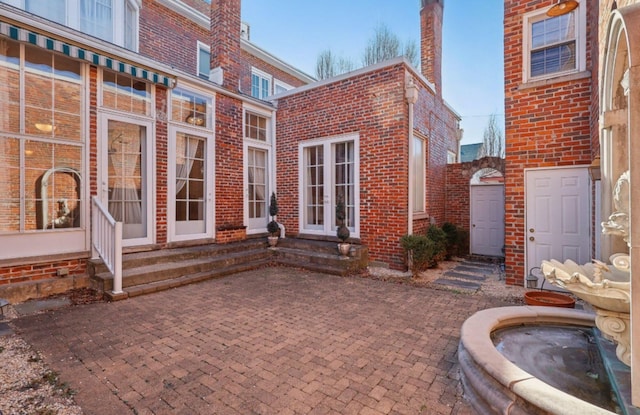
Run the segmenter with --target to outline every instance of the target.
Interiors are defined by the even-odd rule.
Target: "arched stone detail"
[[[505,171],[505,161],[503,158],[492,156],[487,156],[480,159],[462,163],[461,174],[465,177],[471,178],[477,171],[487,168],[493,169],[500,172],[504,177]]]

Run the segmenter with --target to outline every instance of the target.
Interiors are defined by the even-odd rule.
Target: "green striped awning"
[[[59,52],[70,57],[86,61],[92,64],[123,73],[171,88],[175,87],[175,79],[152,70],[142,68],[106,55],[76,46],[57,39],[52,38],[42,34],[1,21],[0,22],[0,34],[14,40],[24,42],[41,47],[47,50]]]

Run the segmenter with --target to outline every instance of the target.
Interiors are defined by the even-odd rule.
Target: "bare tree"
[[[410,41],[403,46],[397,36],[390,31],[385,24],[379,24],[375,29],[374,35],[369,41],[368,45],[365,49],[362,61],[363,65],[367,66],[402,55],[414,66],[418,67],[419,62],[418,49],[416,42]],[[316,67],[316,78],[322,80],[354,70],[357,67],[351,59],[336,56],[328,49],[321,52],[318,57]]]
[[[504,158],[505,156],[505,151],[504,134],[498,123],[496,114],[491,114],[483,134],[483,145],[479,157],[490,156],[494,156]]]
[[[338,57],[328,49],[323,51],[322,51],[318,57],[316,65],[316,78],[320,80],[325,79],[344,73],[352,71],[356,67],[352,60],[342,57]]]

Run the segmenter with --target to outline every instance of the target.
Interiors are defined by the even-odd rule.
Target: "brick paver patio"
[[[98,303],[66,308],[12,321],[17,332],[43,354],[48,364],[77,392],[76,401],[89,414],[464,414],[472,413],[461,397],[456,355],[460,327],[465,319],[477,310],[494,306],[488,298],[427,289],[357,277],[344,278],[285,268],[269,268],[240,274],[115,303]]]

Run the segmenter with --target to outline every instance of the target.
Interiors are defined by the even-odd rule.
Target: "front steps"
[[[353,245],[351,255],[346,258],[338,256],[336,243],[332,242],[287,238],[279,240],[276,248],[267,248],[266,238],[257,238],[229,244],[215,244],[133,253],[123,255],[123,294],[113,294],[113,278],[101,260],[90,260],[87,267],[91,282],[91,287],[104,293],[109,300],[117,300],[147,294],[213,278],[217,278],[244,271],[278,264],[338,275],[346,275],[367,267],[368,259],[368,250],[360,245]]]

